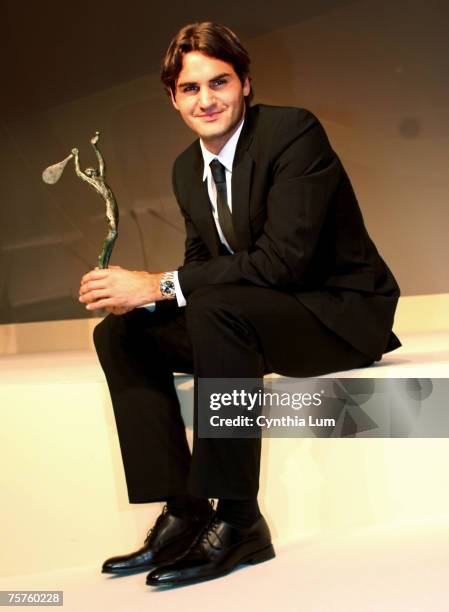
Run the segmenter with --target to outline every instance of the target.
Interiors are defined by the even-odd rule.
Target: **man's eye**
[[[225,84],[228,82],[224,79],[220,79],[213,81],[213,85],[216,86],[220,86]]]
[[[193,85],[190,85],[185,87],[181,90],[185,93],[186,93],[198,90],[197,89],[197,86]]]

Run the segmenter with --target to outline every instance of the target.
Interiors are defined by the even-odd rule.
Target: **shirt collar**
[[[232,172],[232,167],[238,140],[244,123],[244,117],[239,126],[235,132],[222,148],[217,155],[207,150],[200,138],[200,145],[204,161],[203,182],[207,177],[209,169],[210,171],[209,165],[212,160],[217,158],[228,171]]]

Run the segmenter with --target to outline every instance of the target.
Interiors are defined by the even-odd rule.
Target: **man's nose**
[[[199,103],[202,108],[207,108],[213,105],[215,101],[214,95],[212,91],[211,91],[209,87],[204,87],[200,89],[199,96]]]

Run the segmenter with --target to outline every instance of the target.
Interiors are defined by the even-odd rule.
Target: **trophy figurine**
[[[42,175],[44,182],[51,184],[55,184],[59,179],[67,163],[73,158],[77,176],[87,183],[104,199],[106,207],[106,217],[108,225],[108,233],[103,243],[102,249],[98,259],[98,267],[101,269],[107,268],[118,233],[119,212],[117,202],[111,189],[105,180],[105,165],[103,157],[97,145],[100,133],[97,130],[90,141],[94,149],[96,157],[98,161],[98,169],[90,168],[86,168],[84,172],[81,170],[79,162],[79,152],[77,148],[73,148],[70,155],[63,160],[45,169]]]

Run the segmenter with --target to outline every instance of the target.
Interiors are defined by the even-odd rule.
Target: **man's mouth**
[[[223,111],[215,111],[217,112],[209,113],[205,113],[201,115],[198,115],[199,118],[207,122],[215,120],[221,113]]]

